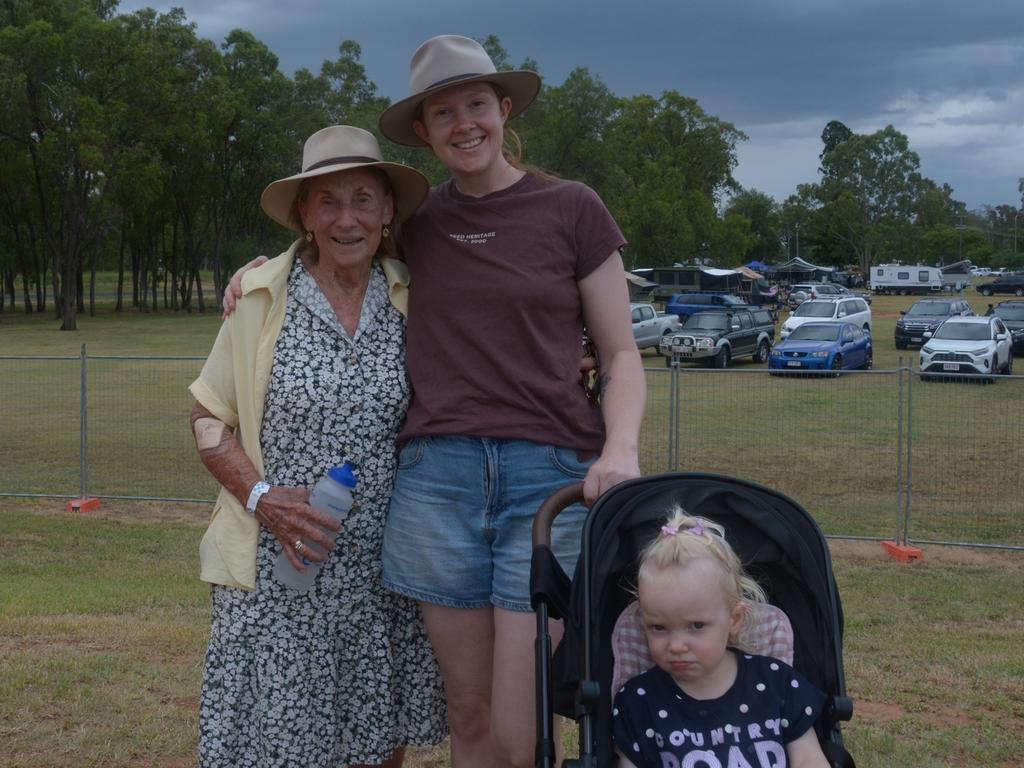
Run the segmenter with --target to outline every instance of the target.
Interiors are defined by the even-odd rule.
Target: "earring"
[[[389,237],[391,232],[390,227],[386,224],[385,224],[382,229],[382,236],[385,238]]]
[[[312,231],[306,229],[305,238],[308,243],[312,243],[314,238]]]

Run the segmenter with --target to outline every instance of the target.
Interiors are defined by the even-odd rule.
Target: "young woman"
[[[518,143],[506,122],[526,108],[540,90],[539,76],[529,71],[498,71],[475,40],[448,35],[427,40],[412,58],[410,96],[388,108],[379,119],[383,134],[397,143],[428,147],[451,173],[451,179],[431,190],[423,206],[402,224],[399,241],[411,276],[406,362],[414,398],[398,440],[401,451],[384,543],[384,585],[419,602],[444,680],[454,768],[533,765],[535,740],[534,623],[529,600],[532,519],[543,500],[559,487],[582,480],[588,504],[617,483],[639,475],[638,437],[645,404],[645,380],[632,332],[621,252],[626,240],[598,196],[583,184],[561,180],[522,166],[509,147]],[[552,533],[552,548],[569,573],[574,568],[585,510],[578,505],[561,512]],[[583,329],[596,346],[600,362],[600,406],[579,383]],[[224,300],[229,312],[239,279],[237,273]],[[550,628],[555,642],[561,636],[561,625]]]
[[[406,365],[415,395],[399,439],[399,468],[385,533],[384,582],[389,589],[418,600],[445,680],[454,767],[531,766],[534,761],[534,622],[528,598],[533,513],[554,489],[582,479],[588,503],[621,480],[638,476],[638,435],[645,404],[645,381],[631,328],[621,252],[625,239],[602,202],[590,188],[522,167],[507,147],[516,141],[505,123],[529,104],[539,90],[539,76],[529,71],[498,72],[481,46],[467,37],[441,36],[424,42],[411,61],[411,96],[389,107],[379,118],[383,134],[401,144],[427,146],[451,173],[451,179],[431,190],[424,205],[403,224],[400,241],[412,280]],[[553,535],[553,549],[570,573],[580,546],[583,507],[560,513]],[[584,328],[598,349],[601,377],[600,407],[579,384],[580,343]]]
[[[613,736],[621,768],[660,768],[664,765],[788,765],[797,768],[829,768],[813,727],[824,705],[824,694],[783,661],[742,652],[743,635],[751,604],[765,602],[761,588],[746,575],[721,526],[676,510],[642,555],[638,576],[638,599],[647,642],[656,666],[627,682],[615,697]]]

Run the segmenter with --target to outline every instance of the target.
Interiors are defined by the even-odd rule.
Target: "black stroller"
[[[562,509],[582,499],[582,485],[567,486],[554,494],[539,509],[533,527],[533,556],[531,568],[531,603],[537,615],[537,767],[550,768],[555,764],[552,724],[554,711],[579,722],[579,760],[565,760],[564,767],[605,768],[616,763],[611,737],[613,659],[611,637],[617,617],[633,599],[626,586],[635,582],[637,555],[662,524],[669,508],[678,503],[688,512],[720,523],[750,574],[764,587],[770,602],[789,615],[795,641],[793,666],[828,695],[825,710],[815,727],[826,756],[835,767],[853,767],[853,760],[843,747],[838,723],[852,716],[852,701],[846,696],[842,656],[843,615],[825,539],[814,519],[791,498],[761,485],[722,475],[702,473],[665,473],[622,483],[603,495],[592,508],[584,526],[580,559],[571,582],[554,558],[549,546],[552,521]],[[547,618],[565,618],[565,636],[552,657]]]

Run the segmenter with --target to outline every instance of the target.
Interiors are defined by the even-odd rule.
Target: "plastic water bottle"
[[[353,504],[352,492],[357,482],[350,463],[346,462],[341,466],[332,467],[315,485],[310,495],[309,505],[330,515],[340,523],[351,509]],[[282,551],[278,556],[274,566],[274,576],[277,581],[290,589],[301,592],[307,591],[313,583],[322,563],[301,558],[306,570],[300,572],[294,567]],[[304,541],[305,547],[322,553],[322,548],[308,541]],[[333,538],[336,533],[327,529],[321,529]]]

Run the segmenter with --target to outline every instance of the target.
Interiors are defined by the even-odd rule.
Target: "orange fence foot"
[[[69,501],[66,506],[66,511],[71,512],[84,513],[100,506],[100,502],[98,498],[94,497],[79,497]]]
[[[899,544],[894,541],[883,541],[882,546],[889,554],[893,558],[902,562],[908,562],[923,559],[923,553],[921,549],[904,544]]]

